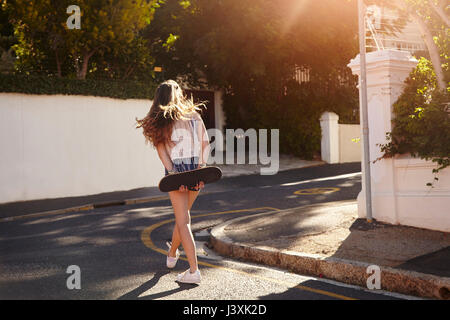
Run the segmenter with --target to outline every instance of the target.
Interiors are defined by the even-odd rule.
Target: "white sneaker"
[[[176,257],[171,257],[167,256],[166,264],[168,268],[173,269],[175,266],[179,258],[180,254],[178,248],[176,251]],[[166,242],[166,244],[169,248],[170,251],[171,245],[169,242]]]
[[[178,274],[176,282],[177,281],[183,283],[195,284],[199,284],[201,281],[201,275],[199,270],[197,268],[196,272],[192,273],[190,272],[190,268],[183,273]]]

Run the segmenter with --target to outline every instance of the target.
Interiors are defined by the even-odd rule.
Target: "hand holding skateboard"
[[[161,192],[180,191],[185,191],[188,187],[193,188],[203,188],[205,184],[213,183],[219,180],[222,176],[222,171],[217,167],[209,166],[211,167],[204,167],[194,170],[177,173],[170,174],[162,178],[159,184],[159,188]]]
[[[204,188],[204,183],[205,182],[201,181],[195,186],[193,187],[197,190],[200,190]],[[189,191],[188,187],[183,185],[181,185],[179,189],[180,192],[185,192]]]

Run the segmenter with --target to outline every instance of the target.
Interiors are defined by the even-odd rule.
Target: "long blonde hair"
[[[174,121],[182,119],[187,119],[201,109],[201,106],[205,107],[204,103],[195,104],[192,99],[187,99],[178,83],[172,80],[168,80],[159,85],[156,90],[154,100],[151,108],[146,117],[140,120],[136,118],[137,125],[136,128],[143,128],[143,133],[146,139],[146,142],[150,142],[155,147],[161,143],[169,142]]]

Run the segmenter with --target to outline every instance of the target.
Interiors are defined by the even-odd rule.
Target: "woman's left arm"
[[[173,171],[173,164],[167,151],[164,144],[162,143],[161,143],[156,147],[158,154],[158,155],[166,170],[169,172]]]

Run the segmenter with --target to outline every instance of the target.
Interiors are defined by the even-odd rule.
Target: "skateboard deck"
[[[161,192],[168,192],[178,190],[182,184],[183,185],[189,187],[195,187],[201,180],[206,184],[212,183],[218,181],[222,176],[222,172],[220,168],[212,166],[202,168],[184,172],[171,174],[163,177],[159,183],[159,188]]]

